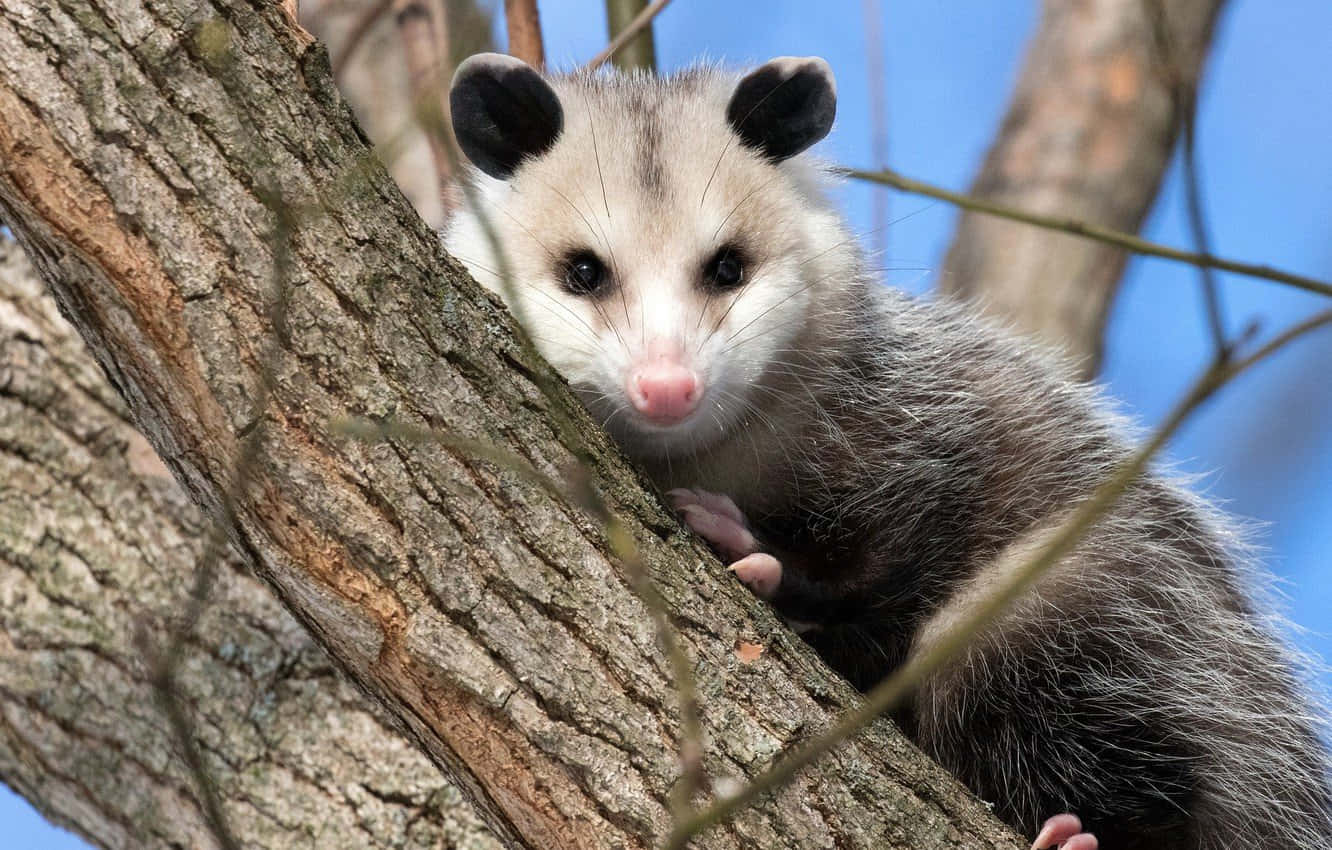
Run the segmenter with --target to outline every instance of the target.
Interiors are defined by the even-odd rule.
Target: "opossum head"
[[[447,231],[446,246],[481,282],[504,297],[545,357],[572,383],[587,405],[629,452],[642,457],[668,458],[710,447],[773,401],[764,395],[765,385],[788,364],[825,285],[847,262],[853,241],[821,195],[821,169],[803,152],[829,132],[835,113],[835,84],[827,64],[819,58],[777,58],[741,78],[712,68],[695,68],[669,77],[605,72],[546,77],[512,57],[485,53],[468,59],[457,69],[450,96],[453,126],[460,147],[475,167],[465,205]]]

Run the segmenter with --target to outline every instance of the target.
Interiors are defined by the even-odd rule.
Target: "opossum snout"
[[[656,425],[675,425],[685,420],[697,409],[702,393],[702,382],[695,372],[683,364],[678,354],[658,354],[631,367],[626,377],[625,391],[634,408],[648,421]]]

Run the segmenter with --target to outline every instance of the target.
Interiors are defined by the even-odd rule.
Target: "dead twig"
[[[837,172],[851,178],[878,183],[906,192],[935,198],[965,209],[1102,242],[1136,253],[1283,283],[1297,288],[1332,297],[1332,284],[1267,266],[1234,261],[1207,254],[1187,251],[1151,242],[1134,235],[1074,219],[1032,212],[951,191],[904,176],[892,170],[871,171],[843,168]]]
[[[137,636],[141,647],[150,664],[152,689],[169,723],[197,787],[211,831],[225,850],[240,850],[221,803],[216,784],[203,759],[192,724],[179,693],[175,675],[191,635],[207,609],[220,564],[228,544],[227,530],[236,524],[235,508],[241,491],[259,464],[265,419],[276,378],[276,362],[282,348],[288,343],[287,314],[290,297],[289,281],[291,265],[290,238],[296,224],[290,210],[278,196],[270,192],[263,199],[275,217],[271,243],[274,267],[274,299],[269,311],[273,335],[260,365],[259,381],[251,417],[252,427],[243,439],[233,465],[231,478],[226,488],[195,572],[187,607],[181,617],[168,628],[166,646],[156,652],[147,633]]]
[[[608,23],[612,36],[609,44],[584,66],[584,70],[595,70],[612,58],[617,66],[624,69],[640,68],[648,70],[655,70],[655,51],[650,26],[653,19],[669,4],[670,0],[657,0],[645,5],[642,0],[607,0]]]
[[[1162,0],[1143,0],[1144,12],[1150,24],[1159,72],[1163,78],[1174,102],[1174,108],[1181,121],[1181,154],[1184,173],[1186,212],[1195,252],[1207,255],[1211,253],[1211,245],[1202,197],[1196,144],[1197,88],[1179,69],[1166,7]],[[1217,358],[1224,359],[1230,356],[1233,347],[1227,338],[1219,288],[1213,269],[1199,265],[1198,271],[1207,322]]]

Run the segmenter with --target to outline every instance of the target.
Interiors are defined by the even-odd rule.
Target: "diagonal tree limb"
[[[710,775],[742,779],[859,700],[680,530],[565,391],[548,397],[533,377],[548,369],[514,342],[509,318],[452,264],[382,170],[365,166],[369,152],[334,88],[322,49],[304,47],[278,8],[224,0],[183,8],[171,0],[149,0],[142,16],[107,20],[74,0],[61,7],[21,5],[0,11],[0,207],[150,439],[195,501],[216,512],[239,442],[258,425],[249,417],[268,340],[274,217],[258,194],[269,178],[300,213],[292,234],[290,337],[281,341],[262,439],[265,463],[237,495],[230,537],[244,559],[361,688],[379,700],[433,762],[449,771],[501,842],[538,848],[646,846],[668,830],[670,793],[679,775],[673,686],[649,618],[599,523],[571,503],[489,464],[434,445],[362,444],[329,431],[339,417],[391,419],[489,441],[556,478],[571,465],[575,442],[590,446],[589,479],[632,540],[672,612],[707,706],[704,761]],[[1016,842],[949,778],[879,723],[789,788],[697,842],[699,847],[800,846],[831,840],[849,847],[1015,847]],[[731,651],[738,640],[768,645],[759,663],[748,663]],[[160,23],[146,47],[136,26],[146,16]]]
[[[153,669],[136,645],[136,633],[165,636],[189,601],[187,589],[205,545],[208,525],[128,419],[128,412],[14,243],[0,238],[0,482],[0,707],[0,778],[39,806],[44,814],[104,848],[208,847],[209,829],[195,780],[176,753],[166,719],[154,710]],[[240,843],[270,850],[400,848],[405,834],[418,846],[499,847],[453,786],[346,680],[265,587],[244,569],[235,550],[224,551],[206,607],[174,667],[174,694],[192,719],[197,743]]]

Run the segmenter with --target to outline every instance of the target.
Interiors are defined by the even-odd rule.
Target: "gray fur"
[[[519,299],[537,344],[662,487],[694,486],[731,495],[785,568],[774,605],[792,619],[818,624],[807,636],[825,658],[860,687],[868,687],[931,640],[1031,549],[1131,451],[1130,430],[1093,388],[1077,383],[1052,355],[983,321],[964,305],[914,300],[871,283],[852,234],[821,197],[817,163],[804,154],[777,164],[738,144],[723,114],[737,76],[700,67],[669,79],[612,74],[551,79],[567,114],[565,133],[545,155],[525,162],[507,183],[476,176],[482,207],[499,232],[517,279],[507,290],[475,209],[463,209],[446,239],[481,282]],[[1305,692],[1301,662],[1280,640],[1251,555],[1228,518],[1160,471],[1134,486],[1064,562],[949,669],[933,678],[898,719],[919,744],[967,782],[1018,830],[1033,835],[1044,817],[1066,810],[1079,814],[1107,848],[1205,850],[1332,846],[1332,806],[1321,710]],[[706,416],[680,436],[636,425],[618,394],[622,365],[645,337],[675,333],[693,353],[711,389]],[[690,284],[689,268],[725,241],[754,252],[753,278],[737,293],[712,297]],[[570,249],[606,252],[617,290],[595,304],[559,290],[557,256]]]

